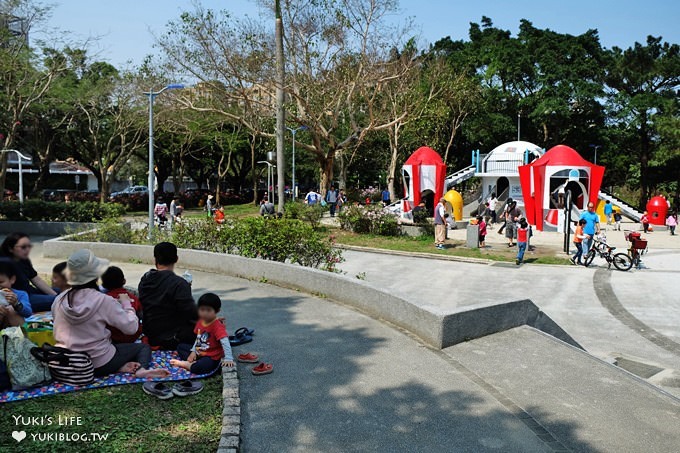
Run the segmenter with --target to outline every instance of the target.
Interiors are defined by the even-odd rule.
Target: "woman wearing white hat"
[[[138,377],[164,377],[170,374],[166,369],[148,369],[151,359],[151,351],[148,345],[142,343],[112,344],[107,326],[115,327],[125,334],[133,334],[137,331],[139,322],[128,296],[124,293],[117,300],[100,292],[97,283],[99,278],[109,266],[109,261],[97,257],[89,250],[83,249],[72,253],[67,262],[66,275],[71,288],[57,297],[52,307],[54,322],[54,335],[57,346],[89,354],[95,368],[95,376],[102,376],[118,372],[133,373]]]

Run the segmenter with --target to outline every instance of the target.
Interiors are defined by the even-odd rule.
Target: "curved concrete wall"
[[[265,280],[270,283],[325,297],[356,308],[376,318],[385,320],[411,332],[433,347],[441,349],[458,343],[526,324],[534,326],[570,344],[579,346],[574,340],[529,300],[510,302],[506,304],[490,304],[463,308],[453,313],[437,313],[426,310],[408,301],[358,279],[351,279],[329,272],[301,266],[245,257],[194,250],[179,249],[179,258],[182,267],[254,280]],[[97,255],[115,261],[153,263],[152,246],[90,242],[82,242],[54,239],[43,242],[43,252],[45,257],[64,259],[76,250],[87,247]]]

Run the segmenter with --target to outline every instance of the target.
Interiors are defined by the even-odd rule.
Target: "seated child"
[[[54,266],[52,272],[52,287],[57,293],[61,293],[72,287],[68,284],[64,272],[67,266],[67,262],[65,261]]]
[[[16,283],[16,269],[13,263],[8,261],[0,261],[0,328],[21,326],[24,322],[24,318],[31,316],[32,312],[28,294],[24,291],[11,289],[12,285]]]
[[[177,349],[180,356],[183,360],[170,360],[171,365],[189,370],[192,374],[206,374],[214,372],[220,365],[231,368],[235,366],[231,348],[225,326],[217,317],[221,307],[221,300],[216,294],[206,293],[200,297],[197,303],[199,319],[196,324],[194,331],[196,338],[194,345],[180,344]]]
[[[122,294],[126,294],[131,300],[131,305],[140,321],[142,317],[142,306],[137,296],[131,292],[124,288],[126,281],[122,270],[115,266],[111,266],[103,273],[101,278],[102,282],[102,286],[106,294],[116,299]],[[140,322],[136,333],[129,335],[124,334],[116,328],[111,326],[107,327],[111,334],[111,339],[112,343],[134,343],[141,336],[142,330],[142,326]]]

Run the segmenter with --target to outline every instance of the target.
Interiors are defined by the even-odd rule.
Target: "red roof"
[[[431,165],[444,164],[443,160],[439,154],[434,150],[428,147],[420,147],[406,160],[405,165]]]
[[[541,157],[532,163],[533,166],[563,166],[578,167],[591,166],[594,165],[582,158],[580,154],[577,151],[570,147],[565,145],[557,145],[550,149]]]

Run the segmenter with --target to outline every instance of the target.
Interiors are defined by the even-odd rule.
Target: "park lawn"
[[[337,244],[344,245],[365,247],[405,252],[429,253],[435,255],[453,256],[485,259],[504,262],[514,262],[518,249],[501,246],[488,247],[484,249],[468,249],[462,241],[447,240],[446,249],[441,251],[433,247],[433,238],[429,236],[414,237],[404,236],[391,237],[352,233],[344,230],[336,229],[331,232]],[[527,251],[525,255],[525,262],[540,264],[570,264],[568,259],[555,256],[555,250],[537,248],[532,251]]]
[[[219,372],[216,377],[200,380],[206,385],[202,392],[193,396],[182,398],[177,397],[163,401],[143,393],[140,383],[49,396],[25,401],[2,404],[0,422],[0,451],[25,452],[136,452],[159,451],[213,452],[217,450],[221,433],[222,409],[222,380]],[[93,443],[73,442],[31,442],[31,433],[97,433],[109,436],[107,440]],[[52,417],[53,424],[49,426],[31,427],[16,427],[13,415],[27,417]],[[55,420],[60,416],[81,416],[82,426],[59,426]],[[10,435],[14,430],[25,430],[29,436],[19,445]]]

